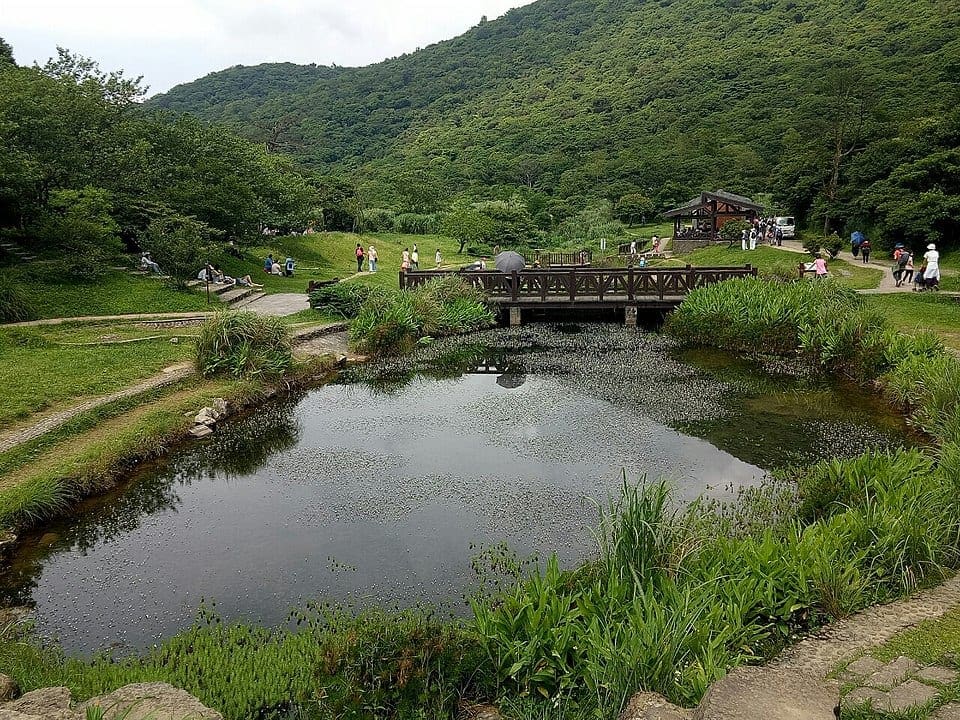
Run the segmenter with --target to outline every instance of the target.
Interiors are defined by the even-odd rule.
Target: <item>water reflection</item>
[[[139,649],[190,624],[201,599],[214,600],[223,618],[244,618],[270,625],[284,622],[289,608],[313,599],[390,606],[440,602],[455,612],[474,583],[470,565],[477,548],[506,542],[521,555],[557,553],[566,564],[591,554],[597,501],[617,494],[623,471],[631,479],[665,476],[674,482],[683,498],[722,494],[725,487],[753,483],[786,458],[811,458],[836,452],[841,436],[888,446],[902,440],[901,428],[850,389],[808,388],[809,379],[748,368],[721,358],[676,358],[667,340],[610,326],[584,326],[581,333],[537,327],[483,333],[479,343],[439,342],[415,355],[345,372],[336,384],[268,405],[219,429],[211,439],[182,449],[132,475],[128,484],[110,496],[86,503],[77,516],[26,539],[0,583],[5,602],[36,604],[40,628],[76,653],[107,647]]]

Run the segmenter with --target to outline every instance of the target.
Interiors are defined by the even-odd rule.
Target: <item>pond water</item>
[[[290,609],[312,600],[359,606],[405,607],[424,602],[457,613],[477,581],[470,564],[480,550],[504,542],[521,557],[555,552],[568,565],[592,554],[597,505],[617,496],[623,479],[669,477],[681,499],[728,495],[734,487],[759,483],[771,467],[913,442],[901,422],[860,389],[817,381],[778,364],[764,366],[714,353],[676,353],[664,337],[608,325],[507,328],[427,347],[415,356],[347,371],[338,381],[224,424],[211,439],[178,449],[161,461],[139,469],[112,494],[86,502],[75,515],[24,538],[8,569],[0,577],[0,600],[35,607],[39,631],[75,654],[107,649],[121,653],[144,648],[189,626],[203,602],[222,617],[275,625],[285,622]]]

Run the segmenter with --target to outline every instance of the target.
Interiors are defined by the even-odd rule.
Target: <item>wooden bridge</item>
[[[692,290],[732,278],[757,275],[757,270],[749,265],[736,267],[694,267],[689,265],[682,268],[628,268],[596,269],[592,268],[530,269],[509,273],[494,270],[478,271],[417,271],[399,272],[400,289],[417,287],[437,277],[456,276],[482,291],[493,306],[509,311],[511,325],[519,324],[523,309],[602,309],[623,310],[626,324],[634,326],[639,309],[666,310],[676,308]]]

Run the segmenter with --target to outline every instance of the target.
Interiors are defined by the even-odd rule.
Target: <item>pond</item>
[[[728,497],[735,487],[759,483],[771,468],[860,450],[915,442],[901,422],[866,392],[804,375],[788,364],[749,362],[714,353],[678,353],[664,337],[610,325],[542,326],[497,330],[431,345],[410,357],[348,370],[334,383],[270,405],[223,425],[211,439],[185,446],[132,474],[114,493],[85,502],[75,515],[24,538],[0,580],[3,603],[33,605],[39,631],[75,654],[140,650],[190,625],[202,603],[224,618],[274,625],[285,623],[290,609],[312,600],[355,606],[408,607],[422,602],[458,614],[478,581],[471,564],[481,550],[505,543],[522,558],[556,553],[567,566],[593,555],[597,505],[617,496],[623,480],[668,477],[680,498]]]

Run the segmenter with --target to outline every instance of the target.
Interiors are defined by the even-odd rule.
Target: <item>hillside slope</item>
[[[615,196],[631,191],[682,196],[691,189],[715,185],[750,192],[778,183],[800,186],[799,209],[814,202],[812,187],[826,183],[838,133],[842,152],[916,130],[915,118],[937,117],[960,100],[960,15],[949,0],[542,0],[416,53],[362,68],[329,68],[276,65],[230,69],[176,88],[152,101],[154,107],[195,113],[209,120],[236,122],[242,131],[291,153],[321,172],[361,167],[383,187],[400,173],[426,173],[450,192],[472,187],[528,187],[556,197]]]

